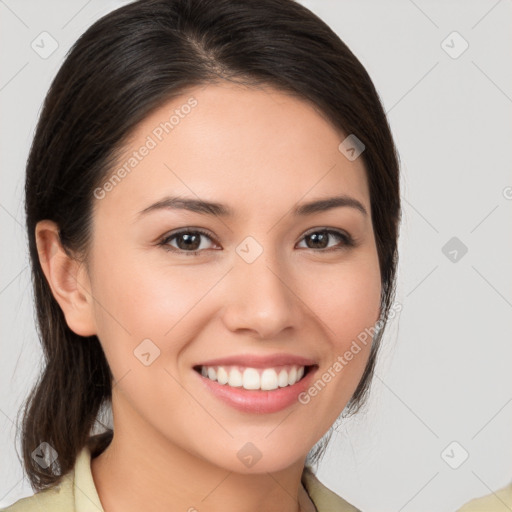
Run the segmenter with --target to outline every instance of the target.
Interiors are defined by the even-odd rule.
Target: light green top
[[[491,494],[478,498],[473,499],[460,508],[457,512],[510,512],[512,509],[512,482],[505,487]]]
[[[66,474],[58,485],[52,487],[39,492],[29,497],[22,498],[6,508],[0,510],[0,512],[104,512],[94,482],[91,471],[91,454],[89,446],[85,446],[78,455],[73,470]],[[303,485],[299,488],[303,493],[305,489],[315,506],[317,512],[360,512],[357,509],[322,484],[310,469],[306,467],[303,472],[301,481]]]

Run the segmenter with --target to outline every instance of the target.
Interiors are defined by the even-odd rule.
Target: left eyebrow
[[[147,214],[152,211],[164,209],[177,209],[186,210],[201,214],[222,217],[234,217],[234,211],[226,205],[220,203],[188,198],[168,196],[142,210],[138,214],[139,217]],[[367,216],[368,212],[360,201],[350,196],[342,195],[312,201],[295,206],[292,211],[293,215],[298,216],[305,216],[329,210],[334,208],[345,207],[353,208]]]
[[[335,208],[342,207],[347,207],[354,208],[365,216],[368,216],[368,212],[360,201],[352,197],[344,195],[341,195],[313,201],[296,206],[293,210],[294,215],[303,216],[325,211]]]

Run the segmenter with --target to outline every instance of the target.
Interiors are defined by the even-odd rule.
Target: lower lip
[[[298,396],[308,388],[318,367],[314,366],[309,368],[308,373],[299,381],[293,385],[268,391],[260,390],[247,390],[242,387],[232,387],[226,384],[222,385],[201,375],[198,371],[193,370],[195,374],[199,377],[204,384],[206,388],[221,400],[234,408],[242,412],[259,414],[266,414],[280,411],[298,402]]]

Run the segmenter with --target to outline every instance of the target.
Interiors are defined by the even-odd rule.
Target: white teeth
[[[276,371],[272,369],[265,369],[262,373],[260,386],[262,390],[272,390],[278,388],[278,377]]]
[[[294,367],[292,367],[288,375],[288,384],[293,384],[297,379],[297,369]]]
[[[278,377],[278,383],[279,387],[286,387],[288,384],[289,386],[289,379],[288,374],[286,370],[281,370]]]
[[[214,368],[213,367],[209,367],[208,370],[208,378],[212,380],[216,380],[216,372]]]
[[[241,387],[243,384],[243,380],[241,372],[237,369],[235,368],[228,373],[230,374],[225,373],[228,375],[228,382],[229,386],[234,387]],[[222,368],[221,366],[219,369]]]
[[[228,383],[229,379],[229,376],[225,369],[223,367],[219,367],[217,373],[217,380],[220,384],[224,384]]]
[[[253,368],[246,368],[243,373],[243,387],[248,390],[253,390],[260,389],[260,376],[257,370]],[[235,370],[231,370],[231,374],[232,372]]]
[[[259,369],[248,367],[233,366],[201,367],[201,374],[211,380],[217,381],[221,384],[226,384],[232,387],[242,387],[248,390],[272,390],[295,384],[303,377],[305,370],[304,366],[289,365],[284,367]]]

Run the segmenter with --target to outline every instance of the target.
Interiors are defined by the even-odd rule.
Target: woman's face
[[[308,103],[271,89],[244,88],[230,84],[194,88],[155,111],[138,126],[127,151],[119,160],[111,181],[95,191],[92,243],[86,285],[91,295],[91,317],[116,382],[113,388],[114,427],[117,439],[153,450],[171,448],[236,472],[278,471],[302,459],[335,421],[356,389],[368,358],[371,342],[361,343],[357,337],[378,321],[381,290],[379,264],[371,218],[369,190],[362,157],[351,161],[337,148],[345,138]],[[282,366],[295,355],[317,365],[299,383],[264,391],[237,387],[237,377],[256,387],[265,367],[264,386],[284,385],[293,378],[291,366]],[[239,355],[239,374],[226,364],[223,371],[211,363],[219,378],[232,378],[233,387],[208,380],[197,369],[197,365]],[[341,195],[359,202],[367,213],[349,205],[296,211],[301,205]],[[170,197],[197,203],[203,201],[223,205],[229,216],[218,207],[185,208]],[[249,356],[270,356],[285,354],[284,360],[257,364],[248,360]],[[344,242],[346,235],[354,240],[353,246]],[[228,392],[222,398],[214,390]]]

